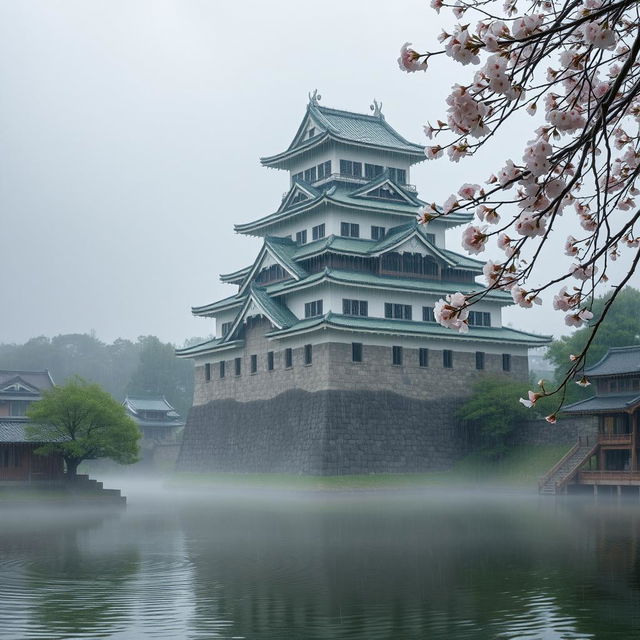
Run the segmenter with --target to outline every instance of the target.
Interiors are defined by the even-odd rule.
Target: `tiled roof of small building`
[[[0,388],[7,384],[9,384],[11,380],[18,378],[22,379],[24,382],[40,391],[52,388],[54,384],[50,374],[48,370],[39,371],[37,370],[0,370]]]
[[[144,397],[129,396],[128,394],[124,402],[130,405],[134,410],[151,411],[175,411],[174,407],[169,403],[164,396]]]
[[[38,441],[29,438],[27,434],[27,427],[33,424],[25,420],[19,421],[14,421],[10,419],[0,419],[0,442],[9,443],[27,443],[25,442],[37,443]],[[62,438],[48,440],[51,442],[62,440]]]
[[[563,407],[562,412],[571,414],[576,413],[585,413],[585,414],[619,410],[627,410],[632,408],[640,403],[640,395],[636,392],[631,394],[607,394],[599,396],[595,396]]]
[[[603,358],[593,366],[585,369],[585,375],[592,377],[627,374],[634,373],[640,373],[640,345],[610,348]]]

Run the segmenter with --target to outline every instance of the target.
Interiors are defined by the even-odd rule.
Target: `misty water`
[[[249,640],[304,639],[497,639],[640,638],[640,503],[542,498],[533,495],[433,492],[273,493],[148,491],[130,487],[128,509],[113,513],[65,509],[37,510],[25,507],[3,508],[0,523],[0,638],[7,640],[79,638],[167,638],[178,639],[243,638]]]

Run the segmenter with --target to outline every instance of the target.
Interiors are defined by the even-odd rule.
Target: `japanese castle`
[[[527,349],[547,343],[549,339],[502,326],[501,308],[512,303],[510,294],[493,291],[474,306],[469,316],[470,333],[459,334],[434,322],[434,303],[448,293],[474,291],[483,263],[445,248],[445,230],[470,221],[470,215],[454,213],[419,226],[415,215],[423,204],[411,182],[411,167],[425,159],[423,146],[407,140],[388,124],[376,101],[368,115],[325,107],[314,92],[293,141],[285,151],[260,159],[264,166],[290,172],[289,189],[273,212],[235,227],[236,232],[264,239],[254,263],[221,276],[222,281],[238,288],[230,297],[191,309],[196,316],[215,320],[215,339],[177,351],[179,356],[195,360],[194,405],[186,427],[180,467],[239,471],[292,471],[306,473],[357,473],[391,469],[407,471],[446,466],[456,451],[452,411],[478,376],[489,373],[527,379]],[[387,442],[400,425],[415,444],[411,452]],[[320,415],[307,415],[322,397]],[[381,398],[385,399],[374,415],[364,419]],[[390,414],[389,402],[406,399]],[[432,454],[437,439],[442,459]]]

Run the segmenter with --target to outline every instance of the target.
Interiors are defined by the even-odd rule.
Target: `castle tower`
[[[315,93],[287,151],[261,159],[262,165],[290,172],[290,187],[275,212],[235,227],[236,232],[263,238],[263,246],[252,264],[220,278],[238,289],[228,298],[193,308],[194,315],[216,320],[214,340],[177,351],[179,356],[195,359],[194,406],[189,416],[179,468],[218,471],[270,471],[324,474],[413,471],[447,467],[463,452],[455,429],[455,410],[479,375],[492,374],[527,379],[527,349],[545,344],[549,339],[502,326],[501,308],[513,301],[508,293],[492,292],[475,305],[469,315],[470,333],[458,334],[434,322],[434,303],[449,292],[476,290],[483,263],[445,248],[445,229],[470,221],[468,214],[454,214],[418,226],[415,215],[423,204],[410,180],[411,166],[425,159],[423,147],[406,140],[388,124],[376,102],[372,114],[360,114],[321,106]]]

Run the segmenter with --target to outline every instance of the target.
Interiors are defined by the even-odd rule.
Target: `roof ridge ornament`
[[[317,105],[321,99],[323,97],[319,94],[317,89],[314,89],[313,93],[309,93],[309,100],[310,104]]]
[[[374,97],[373,103],[370,106],[370,110],[372,111],[374,116],[379,117],[384,117],[382,113],[382,102],[378,102]]]

